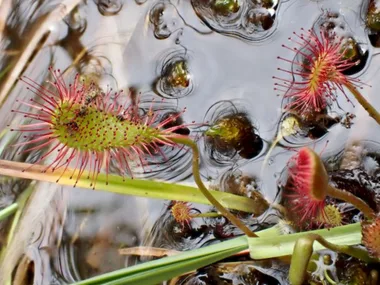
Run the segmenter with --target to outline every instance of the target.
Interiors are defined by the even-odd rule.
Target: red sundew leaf
[[[344,91],[343,86],[348,82],[355,86],[361,81],[347,76],[342,73],[358,63],[345,59],[345,52],[342,48],[343,38],[328,38],[322,31],[319,36],[312,30],[306,31],[302,29],[300,34],[294,33],[294,38],[288,39],[297,45],[293,48],[283,45],[283,47],[296,53],[296,57],[292,60],[281,57],[279,59],[292,64],[292,69],[286,69],[278,68],[278,70],[289,74],[293,77],[292,80],[277,77],[273,77],[276,81],[274,89],[284,93],[284,98],[289,98],[290,102],[285,107],[286,110],[296,110],[302,113],[309,110],[322,110],[331,104],[331,102],[336,100],[335,90],[340,90],[349,101]]]
[[[285,188],[285,196],[289,202],[290,211],[294,211],[298,213],[299,217],[299,221],[301,224],[306,221],[312,221],[318,218],[323,212],[325,205],[325,201],[328,184],[328,176],[320,157],[312,149],[305,147],[299,150],[299,152],[290,159],[289,173],[290,185],[292,186]]]

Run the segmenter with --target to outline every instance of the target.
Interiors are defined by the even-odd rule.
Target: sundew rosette
[[[289,41],[295,44],[293,48],[286,45],[281,46],[297,54],[293,60],[278,56],[278,59],[287,62],[292,65],[291,69],[278,68],[278,70],[291,75],[292,79],[273,77],[276,81],[274,89],[284,93],[284,98],[289,99],[289,103],[285,107],[286,110],[293,110],[302,113],[312,110],[320,111],[331,105],[332,102],[336,100],[336,91],[340,91],[348,99],[344,90],[344,86],[350,89],[356,88],[361,81],[352,77],[346,76],[343,72],[359,63],[348,60],[345,55],[348,48],[343,45],[345,39],[337,36],[330,38],[325,35],[322,31],[318,34],[312,30],[305,30],[301,29],[301,33],[293,33],[293,38],[289,36]]]
[[[107,176],[113,163],[121,176],[132,175],[131,161],[138,166],[143,167],[148,163],[146,157],[160,155],[166,159],[165,154],[160,150],[162,146],[176,147],[178,145],[171,139],[185,136],[175,133],[178,129],[183,129],[185,125],[176,125],[172,123],[182,114],[177,112],[160,121],[161,113],[153,111],[153,102],[147,111],[142,114],[138,111],[138,107],[129,100],[122,104],[117,102],[123,92],[113,93],[111,89],[105,94],[92,84],[88,85],[81,83],[77,74],[72,84],[66,85],[59,70],[55,71],[50,69],[54,80],[49,83],[53,88],[45,87],[24,76],[22,80],[35,95],[35,98],[25,101],[18,101],[23,105],[27,106],[31,111],[11,110],[33,120],[28,124],[21,125],[10,130],[22,132],[27,140],[15,145],[25,147],[24,152],[29,152],[46,149],[46,153],[38,159],[36,164],[49,159],[49,164],[45,167],[44,171],[61,169],[62,175],[66,173],[75,180],[74,186],[87,169],[92,187],[95,187],[97,176],[103,170]]]

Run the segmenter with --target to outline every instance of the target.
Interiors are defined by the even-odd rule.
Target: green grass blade
[[[133,276],[130,278],[140,278],[139,274],[143,275],[150,272],[150,278],[160,278],[160,268],[166,273],[165,278],[170,275],[173,277],[186,272],[212,263],[248,248],[247,237],[243,236],[213,245],[189,251],[173,256],[166,257],[161,259],[148,262],[112,272],[76,283],[76,285],[103,284],[107,282],[114,281],[129,276]],[[156,269],[158,277],[153,276],[155,274],[149,271],[155,271]],[[182,270],[181,268],[181,264],[185,264]],[[131,283],[119,283],[122,284],[133,284]],[[176,273],[172,275],[171,270]],[[143,283],[133,283],[136,284],[145,284]]]
[[[16,201],[18,208],[16,212],[10,228],[8,232],[7,243],[8,244],[10,243],[12,239],[19,221],[22,215],[25,206],[30,196],[34,190],[36,184],[32,182],[19,196]]]
[[[137,196],[150,198],[170,200],[176,200],[204,204],[211,204],[197,188],[185,185],[149,180],[145,180],[124,178],[114,175],[108,175],[108,184],[105,174],[99,174],[96,184],[96,190],[101,190],[120,194]],[[73,170],[68,170],[60,177],[62,173],[58,170],[54,172],[48,171],[42,173],[44,166],[38,165],[31,166],[30,164],[8,161],[4,160],[0,160],[0,174],[10,176],[22,178],[38,180],[72,186],[74,185],[74,180],[69,177]],[[227,208],[253,213],[255,212],[257,202],[253,199],[224,192],[210,190],[213,196],[222,204]],[[92,189],[90,181],[87,177],[87,173],[84,172],[77,184],[77,187]]]
[[[330,229],[325,229],[280,236],[260,238],[248,238],[251,259],[264,259],[283,256],[292,255],[295,243],[298,238],[306,235],[312,233],[318,234],[325,238],[329,242],[339,245],[355,245],[361,243],[361,228],[360,223],[353,224],[337,227]],[[317,242],[313,246],[314,250],[320,250],[325,248]]]
[[[16,201],[17,202],[11,205],[17,205],[16,211],[10,227],[8,231],[6,243],[2,249],[1,247],[0,254],[0,265],[4,262],[6,254],[9,249],[9,247],[8,247],[11,242],[16,231],[17,226],[21,217],[25,206],[28,200],[34,189],[35,184],[31,183],[19,196]],[[5,274],[9,276],[6,279],[6,284],[12,284],[12,281],[11,272],[6,272],[2,274]]]
[[[106,285],[133,285],[137,284],[142,285],[151,285],[158,284],[164,281],[183,274],[192,270],[206,266],[233,255],[246,248],[246,247],[234,248],[230,248],[230,249],[217,252],[208,255],[181,261],[176,263],[148,270],[143,272],[132,274],[122,278],[106,283]]]
[[[246,236],[240,237],[201,248],[181,253],[179,255],[167,257],[137,265],[102,275],[76,283],[78,285],[101,284],[155,284],[198,268],[211,264],[248,248],[247,240]],[[265,238],[280,234],[277,226],[274,227],[255,233],[260,237]],[[143,283],[146,282],[151,282],[152,280],[156,283]]]
[[[14,203],[10,205],[0,211],[0,221],[6,218],[16,212],[18,208],[18,204],[16,203]]]

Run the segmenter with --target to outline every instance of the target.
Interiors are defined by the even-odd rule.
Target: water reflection
[[[124,0],[94,0],[94,2],[97,6],[98,7],[98,11],[104,16],[113,16],[118,14],[122,9],[124,4]]]
[[[262,40],[274,32],[276,15],[279,7],[279,1],[277,0],[254,1],[244,0],[228,0],[224,1],[216,0],[207,1],[197,0],[192,0],[191,2],[195,11],[202,21],[211,28],[220,33],[238,37],[239,38],[250,41],[257,41]]]

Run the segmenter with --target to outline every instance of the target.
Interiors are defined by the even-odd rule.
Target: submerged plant
[[[239,113],[233,114],[229,114],[216,120],[205,133],[206,141],[217,151],[227,156],[237,152],[242,158],[251,159],[259,154],[263,147],[263,142],[259,135],[255,134],[255,129],[245,113]]]
[[[81,84],[77,75],[73,84],[66,85],[59,70],[52,71],[54,81],[50,83],[55,87],[54,92],[28,78],[22,79],[39,99],[21,103],[35,110],[35,112],[14,111],[24,115],[24,117],[34,119],[37,123],[22,125],[12,130],[31,134],[31,137],[25,136],[28,141],[17,144],[17,146],[41,143],[25,150],[26,152],[51,147],[35,164],[51,157],[53,161],[45,167],[43,171],[54,171],[60,169],[63,176],[66,171],[72,172],[70,178],[76,177],[75,186],[84,172],[88,169],[88,178],[95,189],[97,176],[104,169],[108,178],[111,161],[115,161],[122,176],[133,173],[128,161],[137,161],[142,167],[145,163],[144,155],[158,153],[164,156],[160,149],[160,145],[176,146],[185,145],[191,148],[193,152],[193,173],[195,182],[204,196],[216,207],[218,211],[249,236],[256,236],[245,225],[218,202],[203,184],[199,170],[199,151],[196,143],[191,140],[188,136],[175,133],[176,130],[182,129],[184,125],[170,126],[171,122],[176,120],[181,114],[170,116],[157,123],[158,113],[153,111],[152,104],[146,115],[140,116],[133,104],[128,106],[116,103],[120,93],[113,95],[110,91],[106,94],[98,94],[94,97],[93,90],[94,86]],[[74,166],[73,170],[69,169],[70,164]]]
[[[370,0],[368,6],[368,8],[366,18],[366,26],[373,31],[378,32],[380,31],[380,12],[378,6],[378,4],[376,0]]]
[[[293,48],[284,45],[282,46],[296,53],[302,59],[295,58],[293,61],[282,57],[277,58],[292,64],[293,70],[277,69],[293,76],[292,80],[277,77],[273,77],[277,82],[275,84],[277,90],[285,92],[284,97],[291,100],[285,109],[290,110],[294,110],[300,113],[308,112],[312,110],[320,111],[330,105],[332,101],[336,100],[335,90],[340,90],[346,97],[349,100],[345,92],[344,87],[349,90],[368,113],[380,124],[380,115],[358,91],[357,86],[360,81],[351,77],[344,75],[344,71],[358,64],[350,60],[346,55],[347,46],[341,50],[344,43],[344,38],[333,37],[333,38],[327,37],[323,31],[318,35],[312,30],[307,31],[303,30],[300,34],[294,33],[296,39],[288,38],[298,46]]]
[[[299,152],[290,159],[288,187],[285,187],[286,193],[284,194],[288,201],[290,207],[297,212],[300,223],[309,222],[314,222],[322,215],[326,217],[325,210],[325,200],[327,196],[333,197],[350,203],[360,210],[366,217],[370,219],[374,217],[374,211],[362,200],[349,192],[335,188],[329,184],[329,178],[324,165],[319,155],[309,148],[303,146]]]
[[[213,1],[212,2],[212,6],[214,10],[216,13],[224,16],[228,16],[230,13],[234,13],[238,12],[240,8],[239,1],[235,0],[215,0]]]
[[[173,63],[167,67],[166,73],[165,75],[167,76],[166,80],[168,84],[175,88],[185,88],[189,86],[190,82],[190,76],[187,65],[186,61],[182,60],[174,63]]]

